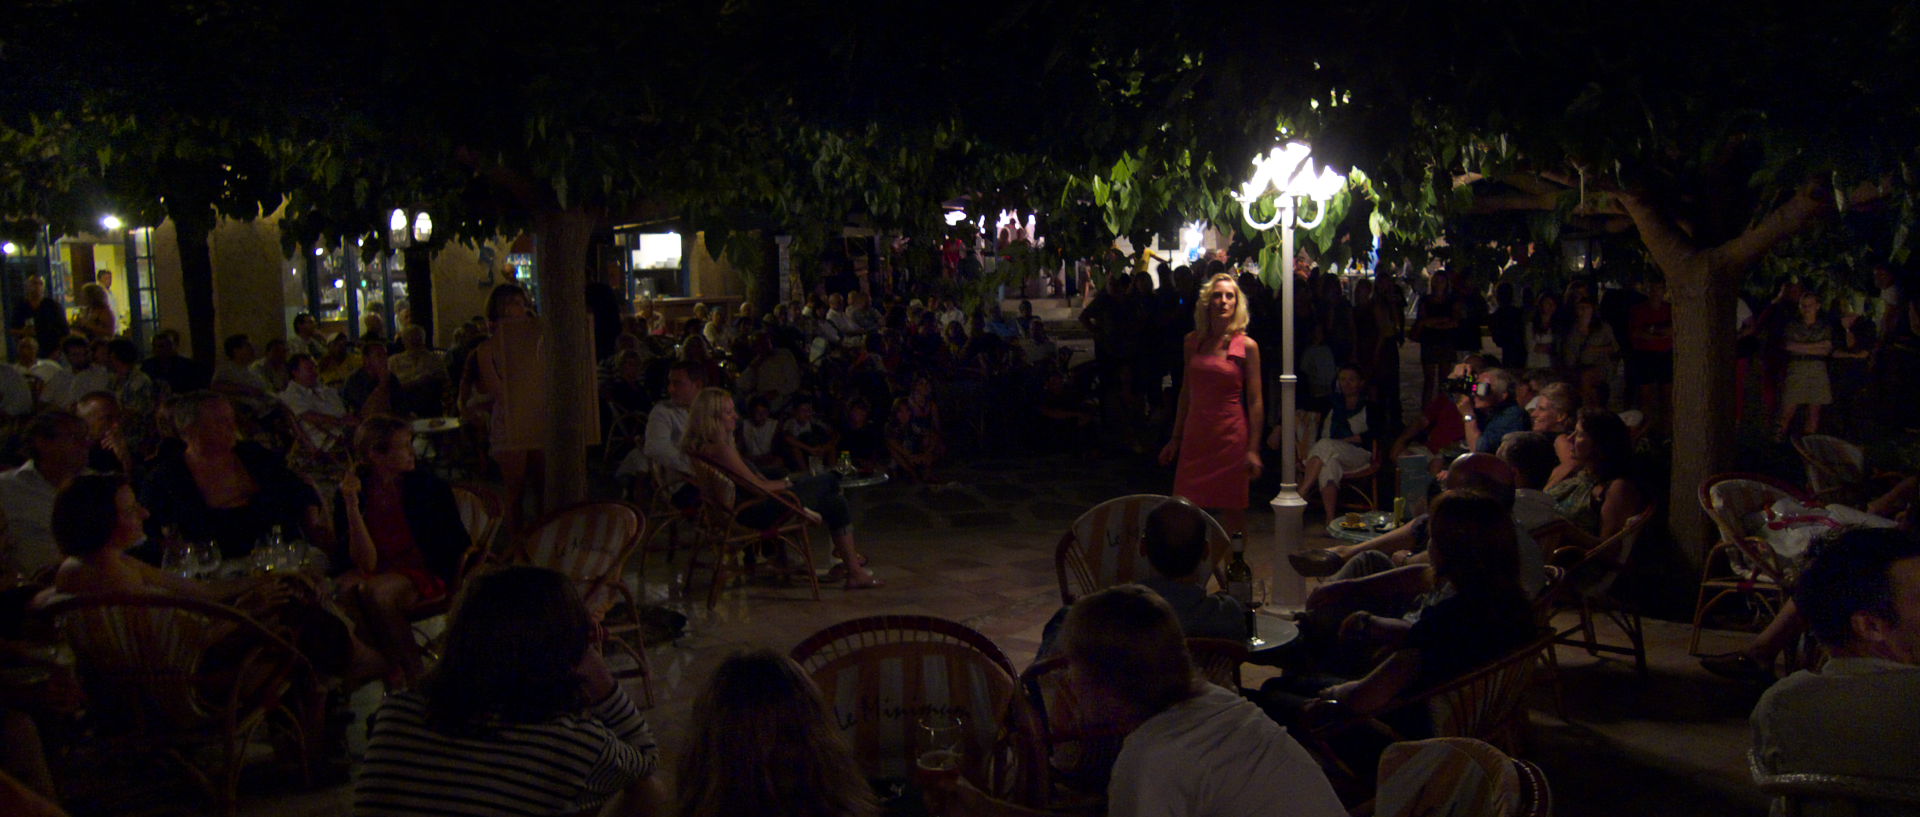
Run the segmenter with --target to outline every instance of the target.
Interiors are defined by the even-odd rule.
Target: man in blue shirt
[[[1477,376],[1474,393],[1460,397],[1456,403],[1461,410],[1465,433],[1465,441],[1471,451],[1478,453],[1496,453],[1505,436],[1510,433],[1528,430],[1529,419],[1525,411],[1514,401],[1514,379],[1505,369],[1486,369]]]

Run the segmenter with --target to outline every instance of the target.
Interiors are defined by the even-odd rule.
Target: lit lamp
[[[1248,223],[1261,232],[1279,226],[1282,231],[1282,268],[1280,272],[1282,299],[1282,374],[1280,380],[1280,407],[1282,446],[1280,466],[1281,488],[1270,504],[1274,514],[1275,536],[1272,556],[1274,605],[1298,609],[1305,601],[1305,580],[1289,566],[1284,555],[1299,550],[1303,540],[1305,503],[1296,484],[1296,421],[1297,377],[1295,373],[1294,276],[1291,265],[1294,254],[1294,230],[1316,228],[1326,216],[1327,204],[1347,183],[1344,175],[1327,168],[1315,175],[1308,144],[1291,142],[1253,159],[1254,173],[1235,196]],[[1264,222],[1254,216],[1253,203],[1273,194],[1275,213]],[[1299,213],[1302,198],[1317,203],[1313,219],[1309,221]]]
[[[403,208],[396,208],[390,212],[388,223],[389,245],[395,250],[402,251],[410,313],[415,325],[421,326],[427,333],[428,342],[432,343],[432,291],[428,249],[433,233],[433,220],[427,211],[423,210],[411,212]]]
[[[110,214],[102,217],[100,223],[103,228],[108,231],[116,231],[122,228],[124,222],[116,216]]]

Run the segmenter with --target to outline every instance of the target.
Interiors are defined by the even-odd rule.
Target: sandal
[[[1347,560],[1335,552],[1327,549],[1316,549],[1307,551],[1287,553],[1287,559],[1289,563],[1298,574],[1304,577],[1314,578],[1330,576],[1338,571]]]
[[[846,560],[836,563],[826,571],[824,578],[829,581],[836,581],[848,578],[848,568]],[[858,565],[863,568],[867,566],[869,560],[867,556],[862,555],[859,560]]]
[[[846,579],[845,590],[875,589],[884,586],[884,582],[867,571],[863,571],[866,578],[860,579],[850,576]]]

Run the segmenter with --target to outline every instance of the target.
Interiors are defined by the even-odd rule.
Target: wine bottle
[[[1245,533],[1235,533],[1232,537],[1232,555],[1225,571],[1226,587],[1228,594],[1240,602],[1243,607],[1251,608],[1253,577],[1251,569],[1245,558]]]

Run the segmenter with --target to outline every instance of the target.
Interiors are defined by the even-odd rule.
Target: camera
[[[1491,384],[1478,383],[1474,375],[1463,375],[1458,377],[1448,378],[1442,382],[1442,390],[1449,394],[1473,396],[1489,396],[1491,392]]]

